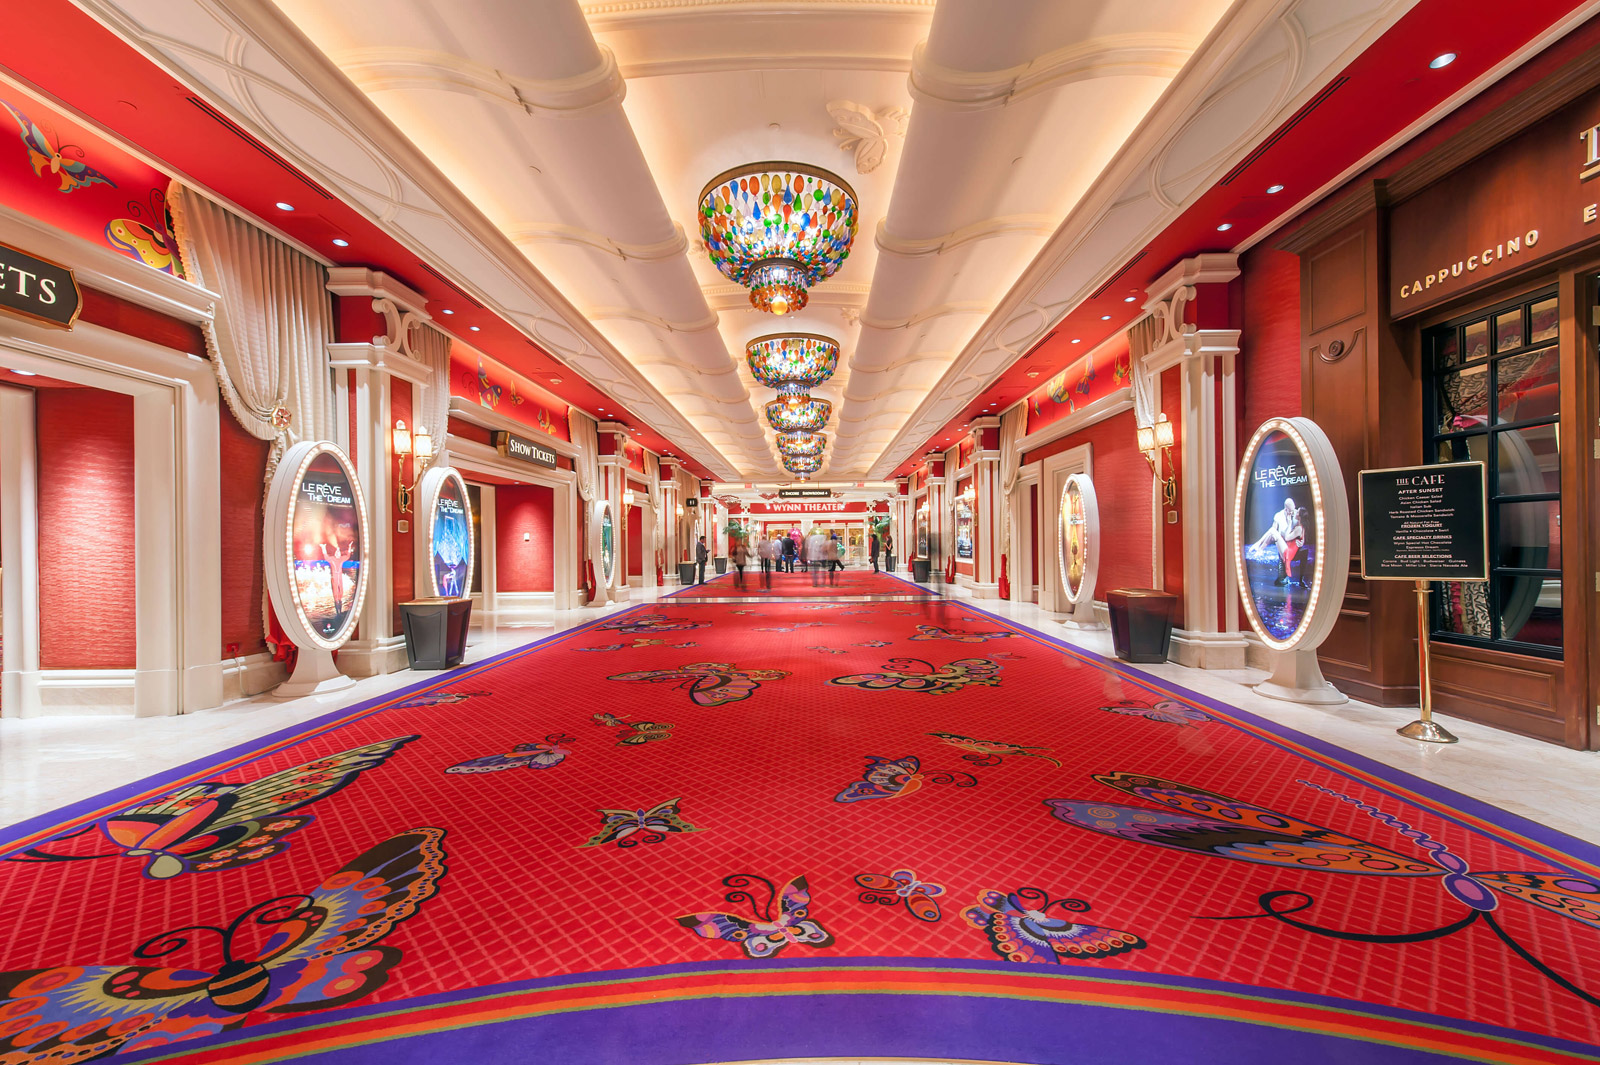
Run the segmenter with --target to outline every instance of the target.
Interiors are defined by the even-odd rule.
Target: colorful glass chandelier
[[[777,446],[781,455],[791,458],[820,458],[826,447],[827,439],[825,434],[810,432],[780,433],[777,438]]]
[[[831,416],[832,406],[830,401],[805,394],[790,394],[765,404],[764,411],[769,425],[778,433],[801,432],[817,432],[823,429]]]
[[[838,343],[828,338],[812,334],[772,334],[754,339],[746,345],[747,364],[756,381],[783,394],[807,393],[813,387],[829,379],[837,369],[840,351]]]
[[[818,472],[823,464],[820,457],[807,458],[799,457],[784,457],[783,462],[785,469],[792,473],[800,475],[808,475]]]
[[[702,236],[713,264],[726,276],[749,289],[752,306],[779,315],[802,309],[808,301],[808,289],[837,271],[848,256],[858,225],[857,198],[847,183],[829,172],[795,163],[765,162],[738,167],[717,176],[703,189],[699,203]]]

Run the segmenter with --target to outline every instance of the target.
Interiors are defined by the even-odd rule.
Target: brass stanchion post
[[[1435,743],[1457,743],[1459,739],[1434,721],[1432,715],[1431,664],[1430,655],[1428,598],[1431,592],[1430,582],[1418,578],[1416,582],[1419,657],[1419,673],[1420,719],[1396,730],[1400,735],[1417,740]]]

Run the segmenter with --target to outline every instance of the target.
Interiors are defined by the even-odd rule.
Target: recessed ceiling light
[[[559,377],[551,377],[548,381],[552,384],[558,385],[562,383],[563,379]]]
[[[1081,343],[1081,338],[1072,338],[1071,343],[1073,344],[1077,344]]]
[[[478,332],[476,331],[481,331],[479,326],[475,325],[469,327],[471,331]]]
[[[18,376],[24,376],[26,377],[37,376],[37,373],[28,371],[16,370],[11,370],[10,372]]]
[[[1284,186],[1281,184],[1275,184],[1270,186],[1266,189],[1267,195],[1276,194],[1284,190]]]
[[[285,202],[279,201],[274,205],[281,211],[291,212],[295,210],[294,206]]]
[[[1137,296],[1131,295],[1124,298],[1124,303],[1131,303],[1136,301]]]
[[[455,312],[451,309],[446,308],[442,310],[442,313],[446,315],[453,315]]]
[[[1108,314],[1106,314],[1101,316],[1100,320],[1105,321],[1109,321],[1112,317]]]
[[[1233,227],[1232,223],[1224,222],[1216,227],[1218,232],[1224,232],[1229,230]]]
[[[348,247],[350,243],[346,240],[341,238],[334,238],[331,243],[338,247]]]
[[[1449,65],[1454,62],[1457,57],[1456,53],[1450,52],[1445,52],[1435,57],[1429,64],[1430,69],[1440,69]]]

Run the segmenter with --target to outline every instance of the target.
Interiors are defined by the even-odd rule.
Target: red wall
[[[414,555],[419,518],[416,510],[421,500],[413,493],[411,514],[402,515],[399,509],[398,490],[391,492],[391,538],[393,589],[393,633],[402,632],[400,603],[414,598],[416,594]],[[394,423],[404,420],[409,431],[415,432],[411,382],[393,377],[390,392],[391,443]],[[398,467],[407,484],[415,482],[415,460],[407,457]],[[396,468],[392,454],[384,467],[391,477]],[[408,521],[408,532],[401,533],[397,522],[403,518]]]
[[[1101,526],[1101,551],[1096,598],[1103,599],[1106,590],[1127,587],[1149,587],[1152,578],[1150,561],[1152,552],[1149,467],[1138,449],[1134,416],[1129,410],[1023,455],[1023,463],[1030,463],[1082,444],[1090,444]],[[1056,501],[1041,498],[1038,505],[1045,521],[1054,520]],[[1055,565],[1054,560],[1040,555],[1039,565]]]
[[[224,403],[219,416],[220,464],[223,474],[219,488],[221,531],[221,652],[227,657],[230,645],[238,645],[240,656],[266,651],[262,625],[263,568],[264,478],[271,443],[248,434]]]
[[[495,505],[496,541],[496,590],[503,592],[553,592],[553,489],[547,486],[527,485],[502,485],[496,488]]]
[[[1300,289],[1299,258],[1291,253],[1259,246],[1241,258],[1243,306],[1239,384],[1240,389],[1238,447],[1240,454],[1257,426],[1269,416],[1293,417],[1301,414]]]
[[[626,536],[627,562],[627,575],[632,576],[643,576],[642,543],[642,508],[638,506],[626,508],[627,532]]]
[[[86,388],[36,390],[40,609],[40,665],[46,669],[132,669],[136,664],[133,400],[131,396]]]

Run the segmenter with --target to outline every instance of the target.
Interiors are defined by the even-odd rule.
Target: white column
[[[0,663],[0,707],[6,717],[36,717],[41,711],[38,687],[40,669],[36,431],[34,396],[32,391],[0,387],[0,558],[5,566],[0,591],[3,596],[3,659]]]

